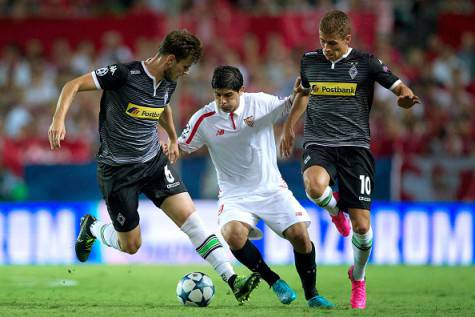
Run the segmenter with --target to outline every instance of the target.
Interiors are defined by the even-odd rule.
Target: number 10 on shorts
[[[370,195],[371,191],[371,181],[369,177],[370,176],[363,175],[361,175],[359,176],[361,184],[360,193],[363,195]]]

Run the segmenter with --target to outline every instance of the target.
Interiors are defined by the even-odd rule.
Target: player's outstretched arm
[[[397,105],[408,110],[410,108],[417,103],[421,103],[419,97],[414,94],[412,90],[403,83],[401,82],[400,84],[393,89],[393,92],[398,96]]]
[[[173,116],[171,107],[168,104],[165,108],[159,120],[159,124],[163,127],[167,134],[168,134],[169,142],[167,146],[167,152],[165,153],[168,157],[171,163],[174,164],[179,157],[180,154],[178,144],[178,139],[175,128],[173,120]]]
[[[64,85],[58,100],[55,113],[48,131],[48,137],[51,149],[52,151],[61,147],[60,141],[64,140],[66,134],[65,123],[65,119],[72,102],[77,92],[82,91],[95,90],[97,89],[92,76],[91,73],[87,73],[68,82]]]
[[[302,115],[305,111],[308,103],[309,95],[309,90],[302,87],[300,83],[300,78],[297,78],[295,84],[293,94],[292,93],[293,99],[292,107],[288,117],[283,126],[283,131],[280,140],[279,149],[282,157],[288,157],[292,152],[294,140],[295,138],[294,127]]]

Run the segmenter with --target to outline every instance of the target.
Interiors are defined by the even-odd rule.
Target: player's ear
[[[168,56],[167,54],[166,61],[166,65],[169,67],[173,66],[176,62],[176,56],[173,54],[169,54]]]
[[[345,40],[347,44],[350,44],[351,42],[351,34],[347,34],[349,35],[346,35]]]
[[[243,85],[239,90],[238,92],[240,96],[241,95],[244,93],[245,90]]]

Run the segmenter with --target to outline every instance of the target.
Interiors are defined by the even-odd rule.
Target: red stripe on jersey
[[[230,116],[233,126],[233,127],[235,131],[236,127],[234,120],[234,113],[232,112],[231,111]]]
[[[206,113],[200,116],[193,127],[192,131],[185,143],[188,144],[190,144],[199,127],[199,126],[204,119],[215,114],[215,113],[213,110],[212,112]]]

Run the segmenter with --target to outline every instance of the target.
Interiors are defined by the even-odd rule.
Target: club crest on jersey
[[[134,118],[141,119],[155,120],[159,120],[160,117],[164,109],[163,107],[159,108],[142,106],[131,103],[129,103],[127,108],[125,112],[128,115]]]
[[[245,124],[249,126],[249,127],[253,127],[254,125],[254,116],[250,116],[245,118],[244,119]]]
[[[357,76],[358,72],[358,71],[355,65],[353,64],[351,68],[349,70],[349,74],[351,78],[352,79],[353,79]]]

